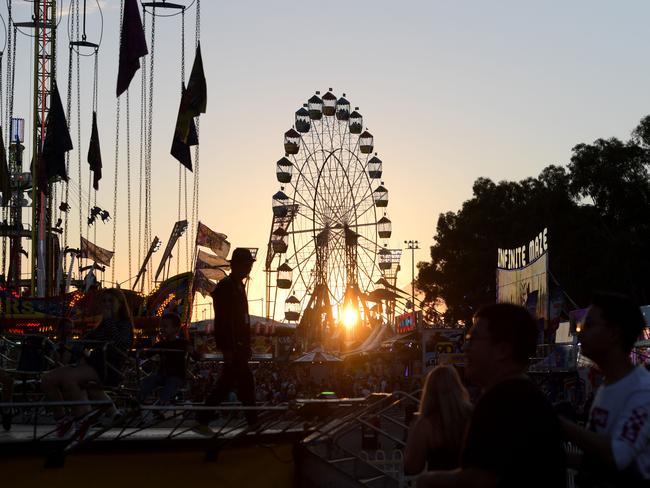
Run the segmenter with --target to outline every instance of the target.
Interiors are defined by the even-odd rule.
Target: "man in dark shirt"
[[[212,294],[215,317],[214,322],[215,345],[223,352],[224,369],[214,389],[208,395],[206,402],[207,406],[217,405],[226,399],[229,393],[236,389],[240,400],[244,406],[255,406],[254,378],[248,364],[251,354],[250,321],[244,280],[249,274],[255,261],[248,249],[236,248],[230,261],[231,273],[217,284]],[[215,413],[208,411],[197,414],[198,427],[194,430],[201,433],[209,433],[206,428]],[[246,411],[246,417],[249,424],[254,424],[257,420],[256,412]]]
[[[417,487],[541,487],[564,487],[566,482],[565,459],[560,424],[551,406],[538,389],[525,374],[529,358],[535,353],[537,328],[534,320],[524,308],[509,304],[494,304],[482,308],[474,315],[474,324],[466,339],[466,369],[469,379],[483,389],[472,416],[464,444],[461,460],[461,468],[451,471],[436,471],[424,474],[418,480]]]

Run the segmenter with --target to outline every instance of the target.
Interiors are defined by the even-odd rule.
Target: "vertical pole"
[[[414,299],[415,289],[415,281],[414,272],[415,268],[414,259],[414,253],[416,249],[419,249],[419,242],[416,240],[405,240],[404,243],[407,244],[407,249],[411,250],[412,258],[412,265],[411,296],[412,311],[415,313],[415,303]]]
[[[414,255],[415,247],[411,246],[412,256],[412,274],[411,289],[411,293],[412,301],[411,299],[413,313],[415,311],[414,290],[415,286],[414,271],[415,266],[414,265]]]
[[[82,40],[85,41],[86,41],[87,36],[86,35],[86,8],[87,0],[84,0],[83,11],[83,29]]]
[[[37,264],[37,259],[38,245],[36,227],[37,229],[37,217],[39,213],[40,199],[37,191],[39,163],[38,138],[38,122],[35,118],[34,122],[32,144],[33,148],[32,183],[32,215],[31,264],[31,275],[30,292],[33,297],[36,291],[35,275]],[[40,0],[36,0],[34,4],[34,17],[35,21],[34,36],[34,90],[33,109],[34,117],[37,118],[39,114],[38,108],[39,58],[39,42],[41,33],[40,24]]]

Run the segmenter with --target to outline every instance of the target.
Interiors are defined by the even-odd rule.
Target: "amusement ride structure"
[[[35,326],[44,321],[73,316],[73,306],[98,287],[125,285],[133,290],[130,300],[136,315],[158,315],[168,308],[182,308],[185,320],[190,321],[192,268],[197,245],[189,238],[197,231],[199,192],[198,114],[205,112],[205,86],[200,49],[200,0],[188,0],[181,2],[120,0],[120,54],[112,158],[107,157],[107,140],[100,146],[101,129],[109,129],[111,116],[98,117],[98,96],[100,89],[99,62],[104,34],[103,14],[99,0],[67,0],[64,5],[55,0],[7,1],[6,19],[1,14],[6,36],[5,48],[0,52],[0,115],[3,142],[0,148],[0,183],[2,218],[0,229],[2,248],[0,271],[1,315],[8,320],[27,320]],[[179,161],[177,219],[154,277],[152,257],[162,243],[152,230],[152,161],[157,21],[165,26],[180,20],[179,95],[181,102],[170,154]],[[194,44],[196,55],[189,81],[185,72],[185,34],[186,12],[195,12]],[[175,280],[174,300],[169,294],[155,298],[159,306],[145,311],[142,306],[169,279]],[[118,242],[125,243],[126,253],[118,259],[128,262],[128,279],[118,284],[115,274]],[[62,28],[67,31],[67,74],[57,70]],[[17,79],[17,65],[32,58],[31,80]],[[97,245],[98,229],[103,227],[99,239],[112,232],[112,241]],[[112,169],[112,188],[102,178],[102,167],[105,175]],[[176,276],[170,276],[175,245]],[[30,115],[26,119],[16,116],[23,113]],[[110,280],[103,276],[109,267]],[[132,114],[139,109],[139,121]],[[113,169],[105,166],[112,159]],[[4,301],[13,300],[11,308]]]
[[[381,317],[390,319],[394,312],[394,301],[377,296],[395,287],[401,250],[391,250],[384,244],[391,236],[391,222],[387,215],[388,191],[382,180],[383,163],[374,151],[374,137],[364,126],[364,121],[356,106],[353,111],[344,93],[339,99],[331,90],[321,96],[318,91],[296,112],[294,126],[284,134],[284,157],[277,161],[276,174],[281,189],[272,198],[273,217],[265,262],[266,276],[266,313],[268,318],[277,318],[279,305],[283,307],[285,321],[297,322],[307,343],[319,343],[332,336],[340,325],[350,328],[360,325],[370,325]]]

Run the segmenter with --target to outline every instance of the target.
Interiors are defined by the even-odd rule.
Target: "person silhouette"
[[[584,453],[582,459],[572,459],[574,465],[579,468],[581,482],[586,486],[646,486],[650,477],[650,373],[642,366],[635,367],[631,359],[631,353],[645,326],[645,321],[639,306],[626,296],[610,293],[599,293],[594,295],[579,337],[582,354],[594,361],[606,379],[596,393],[589,411],[587,428],[581,427],[565,418],[561,419],[567,440],[577,445]]]
[[[207,395],[205,406],[218,405],[226,399],[231,391],[237,389],[238,397],[244,406],[255,406],[255,384],[253,375],[248,364],[251,354],[250,319],[248,309],[248,304],[244,281],[249,274],[255,261],[250,251],[245,248],[236,248],[233,252],[230,262],[231,273],[217,283],[212,295],[215,316],[214,321],[214,333],[216,346],[223,352],[224,369],[214,388]],[[214,415],[214,411],[202,411],[197,416],[197,424],[194,429],[198,434],[212,435],[208,425]],[[250,426],[257,422],[257,412],[248,410],[245,415]]]
[[[460,469],[432,471],[420,475],[417,481],[417,488],[436,487],[505,487],[524,486],[528,488],[564,487],[566,480],[566,463],[560,423],[550,404],[539,389],[525,373],[530,357],[534,356],[536,349],[537,323],[524,307],[506,303],[498,303],[482,307],[474,314],[474,323],[465,340],[466,372],[471,382],[482,388],[483,392],[473,411],[461,451]]]

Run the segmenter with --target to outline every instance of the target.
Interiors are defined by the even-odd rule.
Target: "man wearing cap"
[[[236,390],[240,401],[245,406],[255,406],[254,378],[248,364],[251,354],[250,322],[247,299],[244,281],[249,274],[255,260],[249,250],[244,248],[235,248],[230,261],[231,274],[219,281],[211,295],[213,300],[214,312],[214,332],[216,345],[223,353],[224,366],[222,374],[214,388],[207,396],[206,405],[217,405],[226,399],[230,392]],[[208,423],[214,416],[214,412],[207,411],[197,414],[198,427],[194,430],[200,433],[210,434]],[[249,411],[246,415],[247,423],[252,424],[257,421],[256,413]]]

